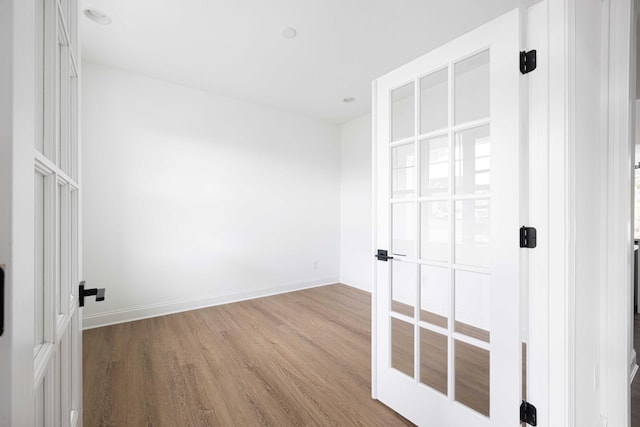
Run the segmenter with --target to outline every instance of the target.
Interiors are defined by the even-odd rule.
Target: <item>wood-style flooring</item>
[[[412,424],[371,397],[370,294],[342,285],[333,285],[84,331],[83,361],[84,426],[171,426],[301,426],[305,425],[366,426],[403,426]]]

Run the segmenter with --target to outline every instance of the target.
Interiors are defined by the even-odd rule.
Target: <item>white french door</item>
[[[81,268],[80,207],[79,102],[79,91],[78,0],[36,0],[36,132],[34,156],[34,331],[34,370],[33,377],[35,426],[73,427],[82,425],[81,399],[82,321],[78,303],[78,286]]]
[[[374,297],[374,382],[379,400],[420,426],[519,426],[519,409],[522,391],[522,356],[520,330],[520,249],[519,244],[520,184],[519,13],[516,9],[475,30],[375,80],[376,246],[387,251],[390,258],[376,261],[376,283]]]

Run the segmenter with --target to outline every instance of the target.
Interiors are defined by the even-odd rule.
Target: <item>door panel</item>
[[[377,248],[388,249],[393,259],[377,262],[375,301],[376,331],[375,347],[377,398],[419,425],[456,426],[460,425],[489,426],[517,425],[521,391],[521,356],[519,320],[519,124],[518,11],[513,11],[378,79],[375,84]]]
[[[81,402],[81,320],[78,307],[78,280],[80,276],[79,256],[81,252],[80,227],[79,145],[77,138],[78,94],[77,90],[79,55],[76,39],[78,0],[38,0],[36,5],[38,29],[36,86],[37,124],[34,154],[34,248],[34,320],[34,403],[35,425],[71,427],[82,425],[80,414]]]

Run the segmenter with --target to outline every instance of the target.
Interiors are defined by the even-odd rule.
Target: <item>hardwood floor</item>
[[[342,285],[334,285],[84,331],[84,352],[84,426],[187,426],[322,425],[401,426],[412,424],[378,402],[371,399],[370,332],[370,294]]]

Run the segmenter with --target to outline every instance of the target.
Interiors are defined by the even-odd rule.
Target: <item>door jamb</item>
[[[0,195],[2,199],[0,213],[0,260],[5,270],[5,330],[0,340],[0,373],[3,379],[0,383],[0,422],[9,426],[33,425],[34,413],[33,367],[34,288],[25,284],[33,283],[34,224],[33,209],[33,160],[35,133],[35,1],[9,0],[0,2],[0,51],[4,54],[0,63],[0,155]]]
[[[635,9],[633,0],[608,0],[608,34],[603,35],[604,47],[608,49],[607,75],[603,75],[603,84],[609,89],[603,91],[606,97],[603,101],[606,105],[603,119],[606,131],[603,142],[607,153],[605,198],[607,206],[606,217],[603,221],[607,237],[605,246],[601,252],[604,275],[601,294],[601,324],[600,355],[602,370],[602,377],[600,393],[603,424],[614,426],[627,426],[630,422],[630,376],[636,364],[631,360],[632,350],[631,322],[633,317],[632,277],[633,261],[632,239],[633,155],[633,132],[632,128],[635,99],[635,67],[633,46],[635,39]]]

